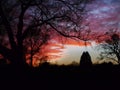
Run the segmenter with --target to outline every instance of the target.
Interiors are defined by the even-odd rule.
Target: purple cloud
[[[101,32],[108,30],[112,28],[120,28],[120,0],[98,0],[100,1],[96,0],[95,2],[89,5],[88,6],[88,19],[87,17],[86,22],[89,22],[92,30],[95,31],[103,31]]]

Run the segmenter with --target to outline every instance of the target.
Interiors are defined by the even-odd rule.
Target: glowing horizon
[[[62,57],[59,58],[55,60],[53,60],[50,62],[61,65],[63,64],[66,65],[70,64],[74,61],[78,63],[80,62],[80,58],[82,54],[84,51],[88,51],[90,53],[92,60],[93,63],[97,63],[96,62],[97,55],[95,58],[94,54],[97,54],[94,52],[97,52],[92,49],[96,46],[95,42],[91,43],[94,44],[90,46],[89,44],[89,46],[85,46],[73,45],[67,45],[69,44],[64,45],[63,53]]]

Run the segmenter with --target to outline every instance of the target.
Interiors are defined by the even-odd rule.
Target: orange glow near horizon
[[[85,42],[83,41],[78,41],[71,39],[66,39],[66,40],[65,42],[61,44],[61,42],[59,41],[55,41],[54,39],[50,41],[47,43],[48,44],[42,46],[40,52],[34,55],[33,62],[32,61],[33,65],[34,66],[38,66],[42,59],[41,58],[45,59],[50,62],[52,63],[61,64],[68,64],[73,61],[72,60],[72,59],[76,61],[77,60],[79,59],[81,54],[79,56],[79,51],[84,51],[86,48],[85,47],[89,48],[87,47],[89,47],[93,45],[94,44],[90,42],[86,42],[86,46],[85,46]],[[31,60],[27,59],[27,63],[30,63],[30,61]],[[31,55],[27,55],[26,58],[29,58],[30,56]],[[72,55],[71,54],[69,59],[68,53],[69,54],[72,53]],[[76,54],[75,57],[73,54]],[[74,53],[71,52],[73,51]],[[47,58],[42,58],[45,57]]]

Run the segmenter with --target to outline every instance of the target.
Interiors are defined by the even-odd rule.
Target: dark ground
[[[37,68],[33,68],[27,67],[23,69],[13,67],[13,66],[8,65],[0,68],[0,84],[1,82],[0,87],[2,86],[4,89],[5,90],[5,88],[16,88],[16,90],[20,89],[21,90],[27,89],[28,90],[30,89],[35,90],[53,90],[51,89],[60,90],[66,90],[64,89],[70,90],[68,89],[77,90],[81,89],[86,90],[86,89],[89,90],[102,90],[107,89],[107,90],[112,88],[115,90],[117,90],[114,88],[119,88],[120,86],[120,66],[118,65],[104,64],[100,64],[102,65],[95,65],[91,67],[86,68],[82,68],[78,66],[66,66],[48,65],[44,65]],[[1,88],[0,90],[2,90]]]

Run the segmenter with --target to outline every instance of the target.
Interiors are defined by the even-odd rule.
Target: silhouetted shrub
[[[90,54],[87,52],[83,52],[83,53],[80,60],[80,67],[82,67],[86,68],[92,66],[92,63]]]

